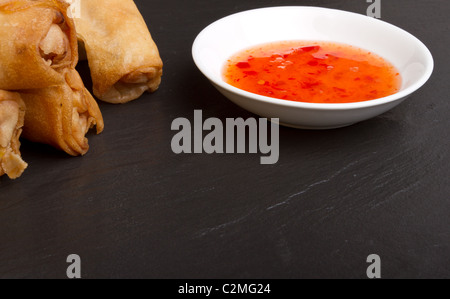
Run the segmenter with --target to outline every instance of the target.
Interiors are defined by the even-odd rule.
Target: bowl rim
[[[353,12],[338,9],[313,6],[272,6],[252,9],[239,12],[228,15],[217,20],[205,27],[196,37],[193,43],[191,52],[194,62],[198,68],[206,78],[219,87],[230,92],[234,93],[246,98],[263,102],[274,105],[286,106],[286,107],[322,110],[345,110],[367,108],[387,104],[407,97],[422,87],[430,78],[434,70],[434,60],[432,54],[426,45],[416,37],[407,31],[399,27],[388,22],[361,14]],[[351,15],[358,18],[367,18],[374,23],[383,23],[392,29],[408,36],[416,42],[421,51],[426,56],[426,68],[422,76],[412,85],[392,95],[386,97],[365,101],[346,103],[320,103],[298,102],[263,96],[240,89],[227,83],[221,77],[219,81],[202,68],[197,55],[197,50],[199,42],[204,34],[217,24],[231,18],[238,16],[265,10],[280,10],[282,9],[320,10],[337,13],[343,13]]]

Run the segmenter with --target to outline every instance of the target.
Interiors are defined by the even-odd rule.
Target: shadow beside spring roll
[[[24,122],[25,109],[25,105],[18,93],[9,92],[0,90],[0,176],[7,174],[11,179],[15,179],[21,176],[23,172],[27,167],[27,163],[22,160],[20,152],[20,144],[19,140]]]
[[[99,108],[95,100],[85,87],[77,71],[73,69],[64,71],[65,84],[39,89],[22,91],[21,95],[27,107],[23,136],[31,141],[47,144],[62,150],[73,156],[85,155],[89,149],[88,140],[85,136],[88,131],[96,125],[97,134],[102,132],[104,127],[103,118]]]
[[[94,95],[104,101],[111,103],[125,103],[138,98],[146,91],[153,92],[157,90],[161,82],[163,64],[157,47],[141,14],[132,0],[79,0],[80,10],[80,17],[74,19],[80,44],[86,52],[92,78]]]
[[[67,10],[68,6],[65,2],[57,0],[0,0],[0,89],[7,90],[16,90],[41,88],[64,83],[64,78],[60,73],[67,68],[74,68],[78,61],[77,40],[73,20],[67,17]]]

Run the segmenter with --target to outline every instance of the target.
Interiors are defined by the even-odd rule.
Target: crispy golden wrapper
[[[75,14],[74,19],[79,40],[86,53],[92,77],[94,95],[104,101],[111,103],[126,103],[139,97],[146,91],[153,92],[157,90],[161,82],[163,63],[160,57],[158,49],[140,12],[132,0],[78,0],[80,9],[78,18]]]
[[[56,0],[0,0],[0,89],[9,90],[36,89],[64,83],[64,78],[60,73],[67,68],[74,68],[78,61],[77,39],[73,21],[67,16],[68,6],[65,2]]]
[[[18,93],[9,92],[0,90],[0,176],[7,174],[12,180],[20,177],[28,165],[21,158],[19,138],[22,132],[22,128],[24,123],[25,109],[25,105]]]
[[[85,136],[88,131],[96,125],[97,134],[102,133],[104,126],[103,118],[96,101],[85,87],[77,71],[73,69],[68,69],[64,71],[65,84],[38,89],[21,91],[21,96],[27,107],[27,112],[25,116],[25,124],[23,132],[23,136],[30,141],[48,144],[56,148],[60,149],[73,156],[85,155],[89,149],[88,140]]]

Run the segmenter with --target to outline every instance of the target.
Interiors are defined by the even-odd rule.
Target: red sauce
[[[292,101],[318,103],[343,103],[358,102],[376,99],[391,95],[399,91],[401,84],[401,76],[394,66],[376,54],[350,45],[328,42],[311,42],[295,41],[268,44],[245,50],[237,54],[228,60],[224,73],[224,78],[226,82],[240,89],[265,96]]]

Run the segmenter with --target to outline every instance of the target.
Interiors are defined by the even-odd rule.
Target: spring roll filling
[[[147,68],[142,68],[131,73],[125,76],[121,79],[122,82],[127,83],[133,83],[137,84],[142,83],[147,83],[153,79],[157,74],[157,69],[153,67],[145,67]]]
[[[20,109],[18,104],[12,101],[2,101],[0,104],[0,148],[7,148],[13,138],[14,133],[16,129],[16,126],[19,120]]]
[[[22,160],[21,156],[8,149],[4,155],[3,154],[3,158],[1,162],[1,167],[6,174],[7,174],[9,178],[14,179],[20,177],[23,172],[27,167],[29,165]]]
[[[39,47],[40,55],[47,65],[57,68],[65,65],[68,63],[64,61],[71,57],[70,48],[70,44],[68,36],[66,32],[67,30],[67,25],[65,22],[64,16],[59,12],[55,12],[55,16],[53,22],[50,27],[45,37],[40,41]]]
[[[82,98],[83,94],[81,90],[74,92],[73,99],[72,123],[72,128],[73,136],[77,143],[81,145],[86,142],[85,136],[89,130],[93,125],[94,120],[90,119],[89,112],[86,107],[82,102]]]
[[[21,113],[23,117],[21,109],[17,103],[13,101],[2,101],[0,104],[0,175],[6,173],[11,179],[15,179],[19,177],[27,167],[29,165],[22,160],[19,149],[20,146],[19,137],[22,131],[21,127],[23,122],[20,119]]]
[[[127,99],[140,97],[143,93],[149,89],[146,83],[135,84],[133,83],[126,83],[119,81],[107,92],[103,95],[102,100],[113,103],[118,102],[126,101]]]
[[[66,81],[72,90],[72,124],[71,128],[73,137],[75,141],[81,148],[85,147],[87,143],[87,139],[85,136],[91,128],[97,125],[97,133],[100,133],[103,129],[103,124],[101,120],[97,121],[98,113],[99,113],[98,109],[94,109],[90,100],[94,101],[94,100],[84,86],[81,78],[77,72],[73,71],[67,71],[65,75]]]
[[[160,84],[161,80],[161,76],[162,70],[154,67],[144,67],[146,68],[141,68],[126,75],[113,85],[111,89],[103,95],[102,99],[107,101],[114,102],[121,102],[140,97],[144,92],[148,91],[153,92],[157,90]]]

